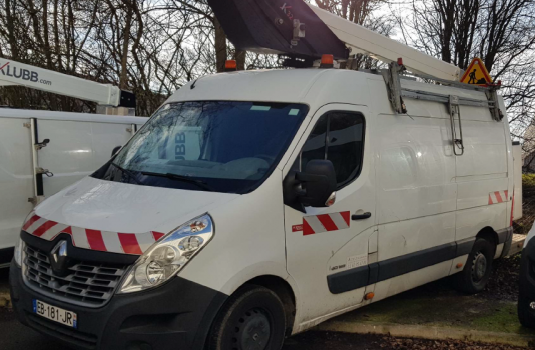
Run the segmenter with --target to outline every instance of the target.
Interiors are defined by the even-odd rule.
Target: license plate
[[[56,322],[73,328],[77,328],[77,317],[76,313],[53,306],[38,300],[33,299],[33,310],[35,314]]]

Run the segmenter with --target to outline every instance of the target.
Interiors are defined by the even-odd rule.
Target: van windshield
[[[187,102],[166,104],[149,120],[109,163],[91,176],[110,181],[130,183],[149,186],[232,193],[246,193],[255,189],[271,174],[296,133],[308,111],[308,106],[299,104],[260,103],[251,102]]]

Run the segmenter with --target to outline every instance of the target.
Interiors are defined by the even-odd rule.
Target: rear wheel
[[[520,322],[523,326],[528,328],[535,329],[535,302],[530,300],[528,296],[524,295],[521,290],[520,292],[518,304],[518,317]]]
[[[253,285],[248,285],[243,287],[230,297],[218,314],[211,329],[207,343],[207,350],[281,350],[284,341],[286,326],[286,318],[283,304],[279,297],[272,291],[264,287]]]
[[[475,242],[472,251],[469,255],[467,262],[463,271],[455,275],[454,278],[456,289],[464,293],[471,294],[475,294],[484,290],[489,280],[492,268],[492,264],[496,248],[494,244],[483,238],[478,238]]]

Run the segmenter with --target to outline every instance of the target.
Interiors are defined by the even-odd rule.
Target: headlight
[[[172,231],[159,241],[149,248],[128,271],[117,293],[129,293],[144,290],[158,286],[177,274],[213,237],[214,229],[210,215],[206,214],[183,225]]]
[[[22,263],[22,257],[23,245],[24,243],[20,237],[19,235],[19,239],[15,247],[14,252],[14,258],[15,262],[18,267],[21,267]]]

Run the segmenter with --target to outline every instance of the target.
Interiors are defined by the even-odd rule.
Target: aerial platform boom
[[[332,31],[339,39],[352,49],[352,53],[364,53],[380,60],[386,63],[395,62],[399,58],[403,58],[403,63],[408,70],[415,73],[421,73],[445,80],[458,81],[461,74],[460,68],[419,51],[404,44],[349,21],[329,12],[312,5],[308,5],[315,13]]]
[[[18,85],[49,92],[57,94],[94,102],[102,106],[135,108],[135,97],[132,93],[120,90],[119,88],[110,84],[103,84],[29,65],[1,58],[0,59],[0,86],[14,86]]]
[[[416,50],[408,46],[312,5],[306,3],[302,0],[207,0],[231,41],[238,49],[266,53],[274,53],[302,59],[309,63],[320,58],[324,54],[332,54],[336,60],[348,60],[350,52],[347,48],[352,49],[351,53],[365,53],[387,63],[395,62],[402,57],[404,66],[410,71],[450,81],[459,81],[461,71],[458,67]]]

